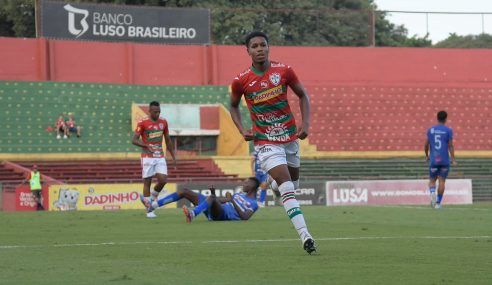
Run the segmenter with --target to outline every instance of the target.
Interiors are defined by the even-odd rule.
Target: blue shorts
[[[429,176],[432,178],[441,177],[445,178],[448,176],[450,168],[450,165],[432,165],[432,163],[429,167]]]
[[[211,213],[207,211],[206,215],[209,221],[221,221],[236,220],[240,220],[240,218],[231,203],[226,203],[222,204],[222,206],[223,210],[220,216],[212,216],[212,214]]]

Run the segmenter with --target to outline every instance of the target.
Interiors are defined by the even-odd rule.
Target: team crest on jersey
[[[276,86],[280,83],[281,77],[279,73],[272,73],[269,77],[270,80],[274,86]]]
[[[266,131],[266,135],[270,141],[277,141],[284,142],[288,140],[289,140],[290,136],[288,132],[287,127],[283,124],[282,124],[277,123],[272,126],[269,126]]]
[[[260,87],[263,88],[267,88],[268,86],[268,81],[261,81],[260,83]]]
[[[163,123],[159,123],[159,128],[162,130],[164,127]]]

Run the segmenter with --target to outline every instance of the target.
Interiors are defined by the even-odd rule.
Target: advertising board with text
[[[57,210],[61,211],[74,210],[108,210],[131,209],[144,209],[139,197],[142,192],[143,187],[141,183],[136,183],[132,184],[82,184],[60,185],[50,185],[49,192],[50,201],[54,201],[49,206],[49,210]],[[176,184],[172,183],[168,183],[165,188],[161,193],[160,197],[176,191]],[[175,208],[177,203],[172,203],[165,206],[165,208]]]
[[[370,180],[368,181],[330,181],[326,182],[326,205],[330,206],[347,205],[428,205],[430,202],[430,196],[428,188],[428,180]],[[443,200],[443,204],[472,204],[472,181],[469,179],[448,179],[446,182],[446,188]]]

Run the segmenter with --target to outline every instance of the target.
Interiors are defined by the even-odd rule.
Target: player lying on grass
[[[206,198],[203,194],[194,192],[188,189],[179,190],[174,193],[170,194],[163,198],[156,201],[150,202],[141,195],[141,200],[149,213],[155,209],[184,198],[193,203],[196,207],[192,209],[183,206],[183,211],[185,215],[187,224],[193,221],[197,216],[203,212],[207,218],[211,221],[238,220],[248,220],[258,210],[258,204],[256,200],[257,191],[260,183],[255,177],[249,177],[244,182],[242,191],[234,194],[227,193],[225,197],[216,197],[214,187],[210,188],[212,194]]]

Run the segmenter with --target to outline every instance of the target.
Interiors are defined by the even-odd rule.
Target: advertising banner
[[[135,183],[133,184],[83,184],[61,185],[50,185],[49,192],[50,201],[54,201],[49,206],[49,210],[59,211],[78,210],[108,210],[131,209],[144,209],[139,197],[142,192],[142,183]],[[176,191],[176,184],[172,183],[167,183],[165,189],[161,192],[160,197]],[[165,206],[165,208],[175,208],[177,203],[172,203]]]
[[[332,181],[326,182],[326,205],[330,206],[347,205],[426,205],[430,204],[430,196],[428,188],[428,180],[370,180],[368,181]],[[450,179],[446,181],[446,187],[443,202],[445,204],[472,204],[472,181],[469,179]]]
[[[15,211],[37,211],[37,204],[31,191],[29,185],[21,185],[16,187],[15,192]],[[48,190],[48,186],[44,185],[42,187],[42,201],[44,209],[48,209],[49,201],[48,194],[47,196]]]
[[[301,182],[300,188],[295,191],[296,197],[300,204],[301,205],[325,205],[325,186],[323,182],[316,183],[314,182]],[[233,184],[231,183],[220,183],[218,184],[214,183],[217,197],[225,197],[226,193],[230,193],[233,194],[242,190],[242,182]],[[210,189],[209,191],[210,184],[202,183],[192,183],[188,184],[179,184],[177,189],[189,189],[195,192],[200,193],[206,196],[210,196]],[[279,201],[276,201],[272,189],[267,189],[266,205],[268,206],[281,205]],[[183,199],[178,202],[178,207],[185,205],[189,206],[189,203]],[[258,195],[259,197],[259,190]]]
[[[210,13],[208,9],[192,8],[171,8],[115,5],[87,4],[62,1],[41,1],[41,19],[40,36],[49,38],[90,40],[101,41],[121,41],[144,42],[171,44],[210,44]]]

